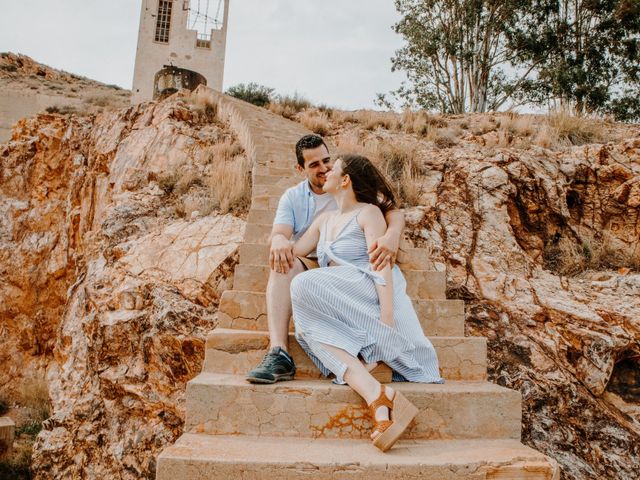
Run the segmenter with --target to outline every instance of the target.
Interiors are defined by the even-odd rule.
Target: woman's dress
[[[358,223],[356,214],[345,225],[333,241],[326,241],[326,225],[322,225],[317,251],[320,268],[310,270],[295,276],[291,286],[291,294],[297,341],[324,375],[335,374],[336,383],[344,383],[343,375],[348,367],[326,349],[323,344],[343,349],[355,357],[360,356],[367,363],[382,361],[394,370],[394,381],[406,381],[430,383],[444,383],[439,373],[437,356],[432,344],[425,336],[410,299],[406,293],[406,282],[398,266],[393,267],[393,307],[395,327],[390,327],[380,321],[380,305],[375,283],[385,284],[381,275],[371,270],[364,232]],[[331,261],[337,266],[328,266]]]

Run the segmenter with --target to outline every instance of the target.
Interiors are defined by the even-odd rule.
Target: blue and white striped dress
[[[344,383],[343,375],[348,367],[322,346],[326,344],[345,350],[356,358],[359,354],[366,363],[382,361],[394,370],[394,381],[406,381],[430,383],[444,383],[439,374],[437,355],[430,341],[425,337],[410,299],[406,293],[406,282],[398,266],[393,267],[394,309],[395,328],[390,327],[380,321],[380,305],[375,283],[384,281],[379,274],[371,270],[364,232],[358,223],[356,214],[345,225],[333,241],[329,242],[325,239],[325,225],[322,226],[317,251],[320,268],[305,271],[294,278],[291,287],[291,294],[296,334],[296,339],[325,376],[333,373],[336,377],[336,383]],[[331,261],[336,265],[328,267]]]

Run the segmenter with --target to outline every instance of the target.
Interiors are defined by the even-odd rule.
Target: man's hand
[[[293,252],[293,246],[284,235],[277,235],[272,238],[269,260],[270,268],[279,273],[287,274],[290,268],[292,268],[294,263]]]
[[[392,269],[395,264],[399,244],[399,240],[398,236],[387,232],[386,234],[376,240],[371,246],[368,251],[370,260],[373,266],[374,270],[378,271],[383,269],[388,264]]]

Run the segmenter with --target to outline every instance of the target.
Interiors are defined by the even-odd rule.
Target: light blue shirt
[[[293,227],[293,240],[297,240],[304,234],[315,218],[316,204],[314,196],[310,188],[308,181],[306,179],[298,184],[286,190],[279,201],[275,218],[273,224],[285,224]],[[335,200],[330,200],[335,203]]]

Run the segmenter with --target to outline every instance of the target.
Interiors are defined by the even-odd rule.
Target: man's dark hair
[[[304,168],[304,162],[303,151],[316,148],[320,146],[320,145],[324,145],[328,152],[328,148],[321,136],[314,134],[309,134],[300,138],[296,144],[295,148],[297,161],[300,166]]]

